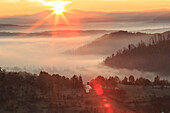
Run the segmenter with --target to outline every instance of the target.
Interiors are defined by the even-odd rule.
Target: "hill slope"
[[[116,54],[112,54],[112,56],[111,57],[107,57],[104,61],[104,64],[110,67],[116,68],[120,68],[135,69],[142,71],[156,72],[168,75],[169,73],[170,75],[170,32],[166,32],[163,34],[158,34],[154,36],[155,37],[151,39],[149,44],[148,45],[141,41],[137,46],[131,45],[129,45],[127,49],[121,50],[119,50]]]
[[[147,40],[152,36],[153,36],[152,34],[138,33],[133,33],[125,31],[117,31],[119,32],[115,32],[108,34],[106,34],[96,40],[75,50],[74,53],[77,54],[85,55],[90,54],[95,54],[108,55],[124,47],[125,46],[126,46],[130,43],[136,43],[140,41],[141,40]],[[74,51],[70,51],[68,51],[71,53]]]

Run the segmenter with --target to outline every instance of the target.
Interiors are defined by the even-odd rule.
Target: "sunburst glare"
[[[39,0],[39,2],[43,3],[44,5],[53,7],[52,10],[54,10],[55,15],[56,14],[62,14],[65,10],[65,8],[64,10],[65,6],[73,2],[69,1],[52,1],[44,2],[43,0]]]

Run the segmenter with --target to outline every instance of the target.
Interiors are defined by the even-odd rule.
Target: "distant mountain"
[[[3,27],[18,27],[20,25],[8,24],[0,24],[0,28]]]
[[[0,30],[9,30],[22,29],[28,26],[15,25],[13,24],[0,24]]]
[[[95,54],[108,55],[126,46],[130,43],[132,43],[134,44],[140,41],[141,40],[147,40],[152,36],[154,35],[152,34],[141,33],[137,32],[139,33],[135,33],[124,31],[117,31],[119,32],[115,32],[108,34],[106,34],[90,43],[79,48],[73,51],[71,50],[72,51],[67,51],[66,53],[84,55]]]
[[[145,43],[142,41],[136,46],[132,44],[129,44],[128,47],[118,51],[117,53],[112,54],[112,56],[108,57],[104,60],[104,64],[110,67],[117,68],[136,69],[142,71],[155,72],[160,73],[164,75],[169,75],[170,73],[170,31],[162,34],[155,34],[150,40],[149,44]]]
[[[166,13],[162,14],[154,19],[152,22],[157,23],[165,23],[170,22],[170,13]]]
[[[162,33],[166,31],[170,31],[170,27],[164,27],[160,28],[146,29],[140,30],[140,32],[149,33]]]
[[[168,22],[170,22],[169,15],[170,11],[166,11],[148,12],[113,12],[109,13],[103,12],[85,11],[73,10],[72,11],[68,11],[64,13],[65,17],[68,19],[71,24],[76,23],[76,24],[89,23],[94,23],[99,22],[97,23],[108,22],[145,22],[145,24],[149,22],[161,22],[165,23],[165,21]],[[42,12],[30,15],[11,16],[0,18],[0,24],[33,24],[37,22],[39,20],[44,19],[53,12],[51,11],[45,11],[43,12]],[[46,20],[45,19],[45,24],[52,24],[54,23],[55,15],[53,15]],[[63,21],[60,21],[60,24],[63,24]],[[77,16],[74,15],[79,15]]]
[[[3,31],[15,31],[19,30],[17,31],[25,30],[25,31],[31,27],[32,26],[34,25],[24,25],[10,24],[0,24],[0,30]],[[39,27],[35,29],[39,29],[42,30],[45,29],[53,29],[53,27],[51,27],[55,25],[40,25],[41,26],[37,26]],[[65,27],[74,27],[74,25],[68,24],[70,25],[64,24],[56,24],[57,29],[59,26],[60,28]]]
[[[89,36],[103,34],[110,32],[112,31],[102,30],[57,30],[55,31],[48,31],[40,32],[28,33],[12,32],[0,32],[0,37],[10,37],[8,38],[12,37],[10,36],[18,38],[31,37],[49,37],[53,35],[54,33],[57,39],[57,37],[58,37],[62,38],[60,37],[72,37],[85,36]]]

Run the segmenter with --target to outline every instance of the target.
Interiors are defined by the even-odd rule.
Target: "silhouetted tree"
[[[2,72],[5,73],[6,71],[6,69],[3,69]]]
[[[40,88],[45,92],[49,91],[50,89],[51,91],[51,85],[52,87],[51,82],[51,75],[46,72],[41,71],[38,77],[38,80]]]
[[[160,80],[159,76],[156,76],[154,79],[154,85],[159,85]]]
[[[103,76],[100,76],[96,77],[96,78],[91,80],[90,83],[91,86],[94,87],[94,85],[98,84],[103,85],[103,84],[105,80]]]
[[[74,75],[71,79],[72,83],[72,87],[76,89],[79,88],[80,88],[80,84],[79,79],[77,76],[78,75]]]
[[[116,83],[120,83],[121,81],[118,76],[115,76],[115,79]]]
[[[135,79],[133,75],[132,75],[130,76],[129,77],[129,84],[134,84],[135,83]]]
[[[115,78],[114,77],[110,77],[107,79],[105,79],[105,85],[108,86],[112,86],[112,87],[116,86],[117,83]]]
[[[128,80],[127,77],[124,77],[123,81],[122,79],[122,84],[128,84]]]
[[[79,76],[79,87],[82,88],[83,88],[83,81],[81,76]]]
[[[138,85],[148,86],[151,85],[151,81],[148,79],[141,77],[137,79],[136,80],[135,84]]]

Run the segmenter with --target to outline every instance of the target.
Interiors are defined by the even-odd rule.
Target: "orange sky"
[[[74,9],[86,11],[97,11],[106,12],[125,11],[138,11],[153,10],[162,9],[166,9],[170,8],[170,0],[69,0],[72,1],[72,4],[69,4],[66,8],[66,10],[70,10]],[[50,10],[50,8],[46,6],[45,6],[41,3],[37,2],[37,0],[0,0],[0,16],[7,15],[19,15],[28,14],[32,14],[46,10]],[[56,0],[52,0],[50,1],[54,1]]]

